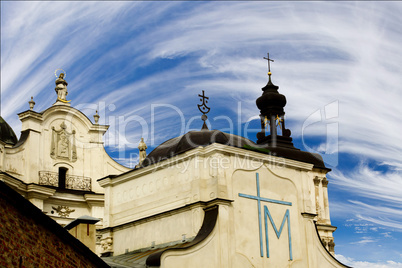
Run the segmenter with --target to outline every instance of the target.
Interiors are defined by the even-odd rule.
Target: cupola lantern
[[[269,58],[269,52],[265,58],[268,62],[268,82],[266,86],[262,88],[263,94],[256,100],[256,104],[260,111],[261,125],[261,132],[257,133],[257,144],[265,145],[269,147],[293,147],[291,135],[291,131],[285,128],[285,123],[284,114],[285,116],[284,108],[286,104],[286,97],[278,92],[279,87],[273,84],[271,78],[270,62],[274,62],[274,59]],[[266,134],[266,130],[269,126],[269,135]]]

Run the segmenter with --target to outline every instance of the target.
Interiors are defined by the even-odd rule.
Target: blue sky
[[[272,65],[273,81],[287,98],[286,115],[287,125],[298,148],[322,153],[327,165],[333,170],[328,174],[330,204],[332,224],[339,228],[335,233],[336,253],[340,260],[355,267],[402,267],[402,156],[401,116],[402,55],[400,47],[402,43],[402,2],[230,2],[226,1],[210,2],[193,1],[155,2],[128,1],[120,2],[67,2],[1,1],[1,114],[19,136],[21,125],[16,114],[29,108],[28,103],[32,95],[36,103],[35,110],[42,111],[54,103],[56,96],[54,89],[54,71],[59,68],[65,70],[71,104],[91,117],[99,109],[100,123],[110,125],[105,141],[107,151],[120,162],[127,165],[135,165],[139,154],[136,149],[140,138],[144,137],[150,151],[165,140],[201,127],[198,95],[203,89],[210,98],[211,111],[208,115],[211,128],[243,135],[255,140],[256,117],[259,113],[255,102],[267,80],[267,62],[262,59],[268,51],[275,61]]]

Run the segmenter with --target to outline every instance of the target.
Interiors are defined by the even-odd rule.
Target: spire
[[[268,77],[269,77],[267,85],[262,89],[264,91],[270,89],[272,90],[270,91],[277,91],[279,87],[273,84],[271,80],[271,75],[272,75],[270,67],[270,62],[274,62],[274,60],[270,58],[269,57],[269,53],[267,53],[267,57],[264,57],[264,59],[266,59],[268,63]]]
[[[206,124],[206,121],[208,118],[206,114],[210,111],[210,107],[207,106],[209,98],[210,97],[206,97],[203,89],[202,94],[202,95],[199,94],[198,96],[200,97],[200,101],[202,101],[202,104],[197,105],[200,112],[204,114],[201,117],[201,118],[204,122],[201,130],[209,130]]]
[[[261,131],[257,135],[257,144],[264,144],[270,147],[274,147],[278,146],[283,147],[293,147],[290,130],[286,129],[284,115],[285,115],[284,108],[286,104],[286,97],[278,92],[279,87],[273,84],[271,78],[272,73],[271,72],[270,63],[275,61],[269,57],[269,53],[267,53],[267,57],[263,57],[268,61],[268,82],[266,86],[262,88],[263,94],[256,100],[256,104],[260,111],[261,125]],[[266,135],[266,128],[269,132],[269,135]]]
[[[268,63],[268,71],[269,81],[271,81],[271,73],[270,66],[270,62],[274,62],[274,60],[269,58],[269,53],[267,53],[267,57],[264,57],[264,59],[266,59]]]

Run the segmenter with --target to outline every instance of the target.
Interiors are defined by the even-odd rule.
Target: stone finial
[[[31,100],[27,103],[29,103],[30,110],[33,110],[35,103],[33,100],[33,96],[31,96]]]
[[[96,114],[93,116],[95,121],[95,124],[99,124],[98,123],[100,116],[99,117],[98,112],[96,109]]]
[[[139,164],[140,166],[142,162],[143,162],[146,157],[146,152],[147,146],[144,141],[144,137],[143,139],[142,137],[138,147],[139,151]]]

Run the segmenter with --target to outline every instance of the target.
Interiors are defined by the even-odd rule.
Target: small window
[[[68,169],[63,167],[60,167],[59,170],[59,175],[58,179],[59,183],[58,184],[59,188],[65,189],[66,187],[66,176]]]

